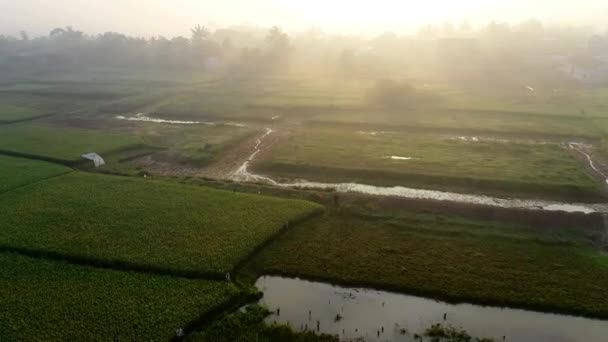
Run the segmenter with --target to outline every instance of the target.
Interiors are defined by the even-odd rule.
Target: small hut
[[[95,167],[97,168],[106,164],[105,163],[104,159],[98,154],[93,152],[91,153],[87,153],[82,155],[82,158],[92,161]]]

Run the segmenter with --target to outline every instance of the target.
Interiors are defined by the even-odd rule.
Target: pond
[[[258,279],[256,285],[264,294],[261,304],[276,312],[267,319],[269,323],[276,322],[286,324],[297,330],[304,329],[312,330],[321,332],[340,336],[341,340],[351,340],[362,338],[366,341],[414,341],[414,333],[421,333],[435,323],[439,323],[465,329],[472,336],[493,338],[497,341],[510,341],[533,342],[545,341],[558,342],[578,341],[593,342],[608,342],[608,321],[597,320],[564,315],[543,313],[517,309],[490,307],[467,304],[450,304],[429,299],[384,291],[360,288],[349,288],[305,280],[272,276],[265,276]]]

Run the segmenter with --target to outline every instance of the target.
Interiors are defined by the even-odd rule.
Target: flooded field
[[[256,285],[264,294],[261,304],[266,305],[274,314],[267,319],[269,323],[275,322],[288,324],[296,330],[312,330],[340,336],[341,340],[353,340],[362,338],[366,341],[380,341],[399,342],[414,341],[414,334],[421,334],[434,324],[439,323],[465,329],[472,336],[493,338],[497,341],[537,342],[541,341],[562,342],[578,341],[595,342],[605,341],[608,334],[608,321],[604,321],[564,315],[542,313],[524,310],[481,306],[468,304],[453,305],[424,298],[370,289],[340,287],[324,283],[272,276],[265,276],[258,279]]]

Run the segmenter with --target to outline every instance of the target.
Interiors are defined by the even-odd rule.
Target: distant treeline
[[[534,19],[515,25],[493,22],[475,30],[466,21],[459,25],[425,26],[415,34],[399,35],[389,32],[373,37],[350,35],[330,35],[316,29],[289,35],[278,28],[264,29],[245,27],[211,30],[201,26],[192,28],[190,36],[141,38],[112,32],[96,35],[89,35],[71,27],[56,28],[46,36],[32,38],[23,30],[18,37],[0,35],[0,72],[76,70],[80,68],[111,68],[181,70],[210,70],[222,68],[243,69],[254,72],[271,72],[288,68],[306,68],[346,75],[374,74],[384,77],[395,75],[395,71],[421,66],[447,72],[452,76],[466,74],[467,78],[494,76],[491,72],[509,75],[534,58],[545,58],[543,62],[556,60],[560,63],[570,63],[577,67],[592,69],[602,64],[608,54],[608,35],[596,35],[585,27],[546,26]]]
[[[288,36],[275,26],[259,39],[248,38],[247,45],[237,49],[230,37],[243,38],[239,32],[228,30],[219,30],[212,33],[204,27],[198,26],[191,30],[191,37],[177,37],[170,39],[161,36],[150,38],[133,37],[118,33],[110,32],[98,35],[88,35],[69,26],[65,28],[57,28],[51,31],[48,36],[31,39],[25,31],[20,32],[20,37],[4,36],[0,35],[0,70],[28,69],[42,71],[87,68],[126,68],[135,69],[158,68],[170,70],[175,69],[213,69],[224,67],[229,60],[233,65],[237,63],[243,66],[254,65],[256,69],[274,68],[285,63],[290,48]]]

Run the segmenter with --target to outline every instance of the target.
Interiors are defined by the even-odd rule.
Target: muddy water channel
[[[324,189],[343,193],[348,192],[384,196],[391,196],[415,199],[424,199],[446,201],[498,207],[537,210],[591,213],[597,212],[608,213],[608,204],[602,203],[593,204],[571,203],[529,199],[507,198],[500,198],[482,195],[470,194],[464,194],[433,190],[417,189],[399,186],[389,187],[383,187],[354,183],[325,183],[302,180],[291,182],[278,182],[269,177],[249,172],[249,166],[264,147],[264,139],[275,132],[268,127],[265,132],[257,141],[253,152],[237,171],[232,174],[231,178],[236,181],[248,181],[261,182],[280,187]],[[394,159],[407,160],[412,157],[386,156]],[[376,135],[384,132],[372,132]]]
[[[264,294],[261,303],[276,313],[267,318],[268,323],[276,322],[286,324],[297,330],[304,329],[312,330],[321,332],[340,336],[341,340],[388,341],[414,341],[414,334],[421,334],[432,325],[438,323],[464,329],[472,336],[493,338],[497,341],[502,341],[504,336],[506,341],[533,342],[567,342],[571,341],[602,342],[608,341],[608,321],[603,321],[571,316],[535,312],[531,311],[464,304],[453,305],[424,298],[382,291],[360,288],[345,288],[324,283],[272,276],[265,276],[258,279],[256,285]]]

